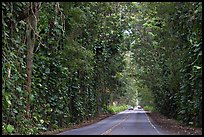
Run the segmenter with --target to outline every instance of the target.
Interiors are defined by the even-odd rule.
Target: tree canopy
[[[3,134],[38,134],[45,131],[66,127],[71,124],[75,124],[95,116],[99,114],[108,112],[108,106],[114,103],[134,105],[138,99],[141,105],[153,105],[155,109],[166,116],[180,121],[187,125],[202,127],[202,2],[2,2],[2,130]]]

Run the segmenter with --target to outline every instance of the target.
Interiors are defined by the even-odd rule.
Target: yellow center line
[[[109,129],[107,130],[103,133],[100,135],[106,135],[110,133],[114,128],[118,126],[123,122],[128,119],[128,116],[125,116],[127,117],[120,122]]]

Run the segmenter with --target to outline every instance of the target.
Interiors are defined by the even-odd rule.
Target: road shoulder
[[[177,121],[172,119],[169,119],[161,114],[157,112],[151,112],[146,114],[148,115],[148,116],[151,121],[155,126],[156,127],[157,127],[165,131],[164,134],[183,135],[202,135],[202,128],[196,128],[188,127],[183,125]]]
[[[51,131],[43,132],[39,134],[41,135],[56,135],[62,132],[63,132],[73,129],[82,127],[90,125],[100,121],[108,117],[115,115],[116,114],[101,114],[93,118],[88,119],[90,120],[85,120],[78,124],[74,125],[64,128],[62,128]]]

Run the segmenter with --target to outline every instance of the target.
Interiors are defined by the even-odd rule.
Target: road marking
[[[109,129],[107,130],[103,133],[100,135],[106,135],[110,133],[114,128],[118,126],[123,122],[128,119],[129,116],[127,115],[125,119],[124,119],[120,122]]]
[[[159,135],[161,135],[161,134],[157,129],[151,122],[149,119],[149,118],[145,112],[145,114],[151,126],[156,130]]]

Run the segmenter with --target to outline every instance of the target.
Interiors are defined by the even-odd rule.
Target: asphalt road
[[[165,131],[161,129],[156,125],[152,123],[143,109],[137,109],[133,110],[128,110],[124,111],[112,116],[102,120],[98,122],[91,125],[86,126],[76,129],[74,129],[57,134],[60,135],[168,135],[173,134],[167,131]]]

